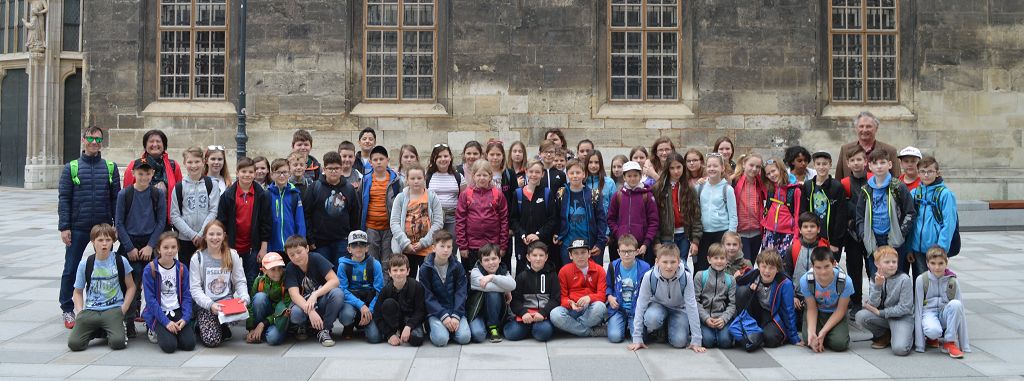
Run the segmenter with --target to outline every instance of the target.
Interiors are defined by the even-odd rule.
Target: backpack
[[[134,186],[129,186],[125,188],[125,199],[124,197],[125,215],[127,216],[130,211],[132,210],[132,206],[135,190]],[[151,202],[153,210],[153,216],[158,215],[159,207],[160,196],[158,191],[150,185],[149,190],[150,190]]]
[[[729,210],[728,211],[727,194],[727,187],[722,187],[722,194],[723,200],[727,214],[728,214]],[[697,195],[698,203],[704,187],[704,185],[707,183],[702,183],[698,185],[697,190]]]
[[[376,295],[376,289],[372,288],[375,278],[374,264],[376,263],[376,259],[368,256],[369,260],[364,268],[365,276],[366,280],[371,286],[369,290],[361,290],[349,291],[366,304],[369,304]],[[349,262],[342,265],[342,270],[346,277],[351,281],[356,280],[353,274],[353,266]]]
[[[679,278],[681,297],[685,294],[686,281],[689,276],[688,271],[683,266],[682,271],[683,273],[677,278]],[[656,291],[659,280],[659,277],[654,275],[653,269],[650,271],[648,271],[649,277],[651,281],[651,292],[652,298],[656,293]]]
[[[794,237],[789,252],[790,262],[794,266],[790,269],[795,271],[796,262],[799,258],[799,254],[802,249],[802,243],[799,237]],[[830,244],[828,240],[823,238],[819,238],[815,247],[829,247]],[[839,258],[832,258],[838,262]],[[833,257],[834,255],[837,253],[833,253]]]
[[[956,300],[956,293],[958,289],[958,284],[955,276],[947,282],[946,293],[947,300]],[[923,284],[923,293],[922,297],[923,304],[921,305],[926,305],[927,301],[927,295],[930,282],[926,278]]]
[[[763,217],[767,217],[772,203],[779,204],[788,208],[793,218],[794,224],[798,224],[798,220],[800,207],[800,200],[795,197],[795,192],[799,187],[794,184],[790,184],[783,187],[785,190],[785,196],[783,200],[773,196],[775,196],[775,189],[770,190],[767,195],[767,204],[763,211]],[[776,213],[776,222],[778,217],[778,213]],[[799,226],[795,227],[799,230]]]
[[[175,192],[178,203],[179,209],[179,213],[183,208],[183,188],[184,182],[181,182],[175,185]],[[212,192],[213,186],[212,179],[208,176],[203,176],[204,183],[206,188],[206,194],[208,195]]]
[[[845,288],[847,279],[847,275],[844,271],[840,270],[836,275],[835,286],[836,293],[840,296]],[[809,287],[817,287],[813,271],[809,271],[805,277],[809,285]],[[813,294],[813,288],[810,290]]]
[[[492,186],[490,189],[492,194],[492,203],[495,210],[499,209],[498,208],[499,204],[502,200],[499,196],[501,196],[501,192],[497,188]],[[474,187],[467,187],[466,191],[468,199],[471,203],[473,198],[474,192]]]
[[[78,185],[82,185],[79,176],[79,163],[78,159],[74,159],[69,163],[70,169],[70,173],[73,184]],[[114,162],[103,159],[107,168],[108,176],[108,184],[113,184],[113,175],[116,170]]]
[[[522,208],[524,196],[522,188],[516,188],[515,192],[517,200],[518,211],[522,214]],[[543,200],[545,209],[549,208],[548,207],[548,203],[550,195],[550,189],[546,188],[543,188],[544,192],[544,198]]]
[[[944,218],[939,200],[939,197],[943,191],[948,189],[944,186],[941,185],[936,187],[931,200],[933,216],[940,225],[943,224]],[[961,250],[961,243],[959,219],[958,219],[951,241],[949,249],[947,252],[947,257],[954,257],[958,255]],[[915,191],[915,199],[919,209],[923,199],[923,190],[919,192]]]
[[[709,271],[706,270],[702,272],[700,284],[702,289],[705,287],[709,277]],[[725,275],[725,280],[726,288],[731,287],[733,280],[732,276],[723,272],[723,275]]]
[[[125,267],[123,262],[120,257],[111,253],[115,258],[115,263],[118,276],[119,285],[123,296],[125,295],[127,291]],[[87,258],[85,270],[85,282],[86,292],[91,286],[92,274],[95,266],[96,256],[93,254]]]

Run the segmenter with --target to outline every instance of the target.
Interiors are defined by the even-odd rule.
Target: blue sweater
[[[292,235],[306,236],[305,216],[301,199],[301,192],[292,183],[287,183],[284,190],[278,188],[275,182],[266,187],[270,197],[273,216],[273,227],[271,236],[268,242],[268,251],[284,253],[284,242]]]
[[[929,185],[922,184],[911,193],[917,204],[917,212],[912,233],[908,238],[910,250],[914,252],[925,253],[933,245],[938,245],[948,251],[958,222],[958,217],[956,205],[956,198],[953,192],[945,186],[942,179],[938,178],[935,182]],[[936,214],[941,215],[943,222],[939,223]],[[939,187],[945,188],[938,195]]]
[[[150,186],[146,190],[142,191],[135,190],[132,192],[133,198],[131,210],[126,210],[125,198],[128,192],[128,188],[122,189],[118,195],[117,199],[115,219],[115,227],[118,234],[118,240],[125,249],[125,253],[133,249],[141,249],[141,247],[134,247],[131,237],[150,236],[147,245],[157,250],[158,239],[163,232],[167,222],[167,215],[166,198],[163,191]],[[156,197],[157,205],[153,205],[153,197],[150,192],[159,192]]]

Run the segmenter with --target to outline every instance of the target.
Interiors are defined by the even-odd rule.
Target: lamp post
[[[237,103],[237,130],[235,139],[237,144],[236,155],[238,160],[246,156],[246,144],[248,140],[246,128],[246,64],[246,34],[247,0],[239,0],[240,9],[239,28],[239,56],[240,58],[238,71],[239,73],[239,91]]]

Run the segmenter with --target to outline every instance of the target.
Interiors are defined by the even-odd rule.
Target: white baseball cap
[[[622,169],[623,173],[625,173],[632,170],[641,171],[642,173],[642,168],[639,163],[638,163],[634,161],[629,161],[624,164]]]
[[[924,157],[921,152],[917,147],[909,146],[904,148],[899,152],[898,157],[901,158],[907,156],[911,156],[916,157],[920,159]]]

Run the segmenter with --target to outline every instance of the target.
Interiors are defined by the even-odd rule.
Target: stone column
[[[39,189],[56,188],[62,168],[60,161],[60,132],[59,124],[62,105],[60,75],[60,53],[62,49],[62,40],[63,0],[31,0],[29,16],[33,24],[29,34],[34,36],[28,39],[29,60],[27,73],[29,78],[28,99],[28,141],[24,188],[29,189]],[[44,41],[38,41],[41,35]]]

